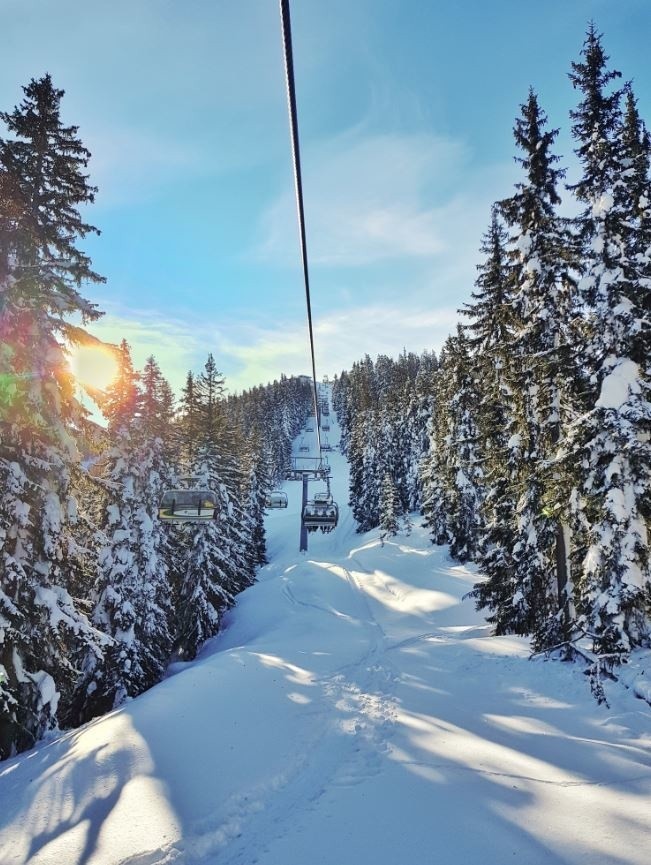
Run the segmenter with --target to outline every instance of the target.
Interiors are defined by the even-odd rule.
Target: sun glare
[[[110,349],[99,345],[76,346],[71,352],[69,360],[71,369],[75,377],[80,383],[102,390],[111,384],[116,375],[118,368],[116,357]]]

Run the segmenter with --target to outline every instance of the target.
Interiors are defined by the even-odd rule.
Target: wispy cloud
[[[450,176],[460,174],[468,157],[465,145],[452,139],[428,134],[365,134],[359,129],[317,146],[305,160],[304,179],[310,252],[312,263],[333,266],[361,265],[394,258],[436,256],[447,246],[444,237],[445,205],[432,207],[426,195],[434,189],[447,190]],[[287,229],[295,220],[293,190],[286,189],[270,206],[262,218],[262,238],[257,253],[263,258],[283,262],[295,257],[295,233]]]
[[[455,308],[405,308],[399,304],[376,303],[318,316],[314,323],[317,370],[318,375],[339,373],[367,354],[373,357],[381,353],[395,357],[406,347],[408,351],[439,350],[448,335],[455,327],[458,316]],[[220,344],[220,362],[231,369],[228,380],[230,390],[239,390],[277,378],[281,374],[310,374],[309,341],[307,327],[303,322],[284,323],[278,322],[260,326],[235,327]]]
[[[111,207],[140,202],[147,199],[176,175],[183,176],[185,181],[204,172],[209,157],[196,142],[161,138],[152,132],[133,128],[106,127],[90,125],[85,131],[84,141],[92,154],[92,183],[100,188],[97,202],[100,207]]]
[[[480,238],[489,223],[490,203],[510,190],[515,171],[511,162],[468,170],[466,149],[461,143],[431,135],[367,135],[357,129],[321,147],[309,169],[309,239],[311,262],[319,268],[313,301],[318,373],[331,375],[349,367],[362,356],[439,349],[458,321],[457,308],[469,297],[476,275]],[[160,312],[106,306],[109,312],[92,330],[113,343],[124,337],[133,345],[135,362],[139,367],[152,352],[178,393],[189,369],[200,371],[211,351],[231,393],[290,374],[309,373],[308,336],[300,305],[278,311],[278,300],[271,306],[262,297],[259,310],[225,307],[212,317],[179,313],[173,321]],[[289,190],[271,205],[263,220],[266,235],[256,251],[270,270],[298,264],[293,196]],[[361,265],[377,265],[368,271]]]
[[[302,320],[267,320],[264,324],[235,320],[222,322],[219,330],[210,325],[191,319],[167,320],[158,313],[146,310],[123,309],[108,314],[91,328],[94,335],[107,342],[118,343],[124,338],[131,344],[135,367],[142,368],[148,356],[153,354],[176,392],[182,387],[188,370],[200,371],[210,351],[214,354],[218,367],[224,373],[230,393],[278,379],[282,373],[289,375],[310,373],[308,329]],[[455,327],[457,316],[455,308],[405,308],[397,304],[378,303],[350,308],[316,317],[314,324],[318,375],[333,374],[348,368],[367,353],[374,357],[379,353],[395,357],[404,349],[417,352],[440,348],[446,337]]]
[[[3,51],[0,60],[0,108],[7,110],[22,99],[21,86],[49,71],[56,85],[67,91],[62,104],[63,119],[79,125],[82,140],[94,155],[90,163],[91,181],[99,187],[98,205],[110,207],[146,200],[172,182],[184,182],[203,175],[216,176],[269,156],[249,140],[251,126],[259,132],[262,117],[278,114],[283,120],[283,92],[280,61],[280,36],[273,41],[267,37],[272,24],[278,25],[276,8],[265,0],[247,0],[245,12],[237,4],[200,0],[184,3],[155,0],[114,0],[110,3],[87,3],[77,0],[2,0]],[[278,78],[265,73],[272,64],[277,64]]]

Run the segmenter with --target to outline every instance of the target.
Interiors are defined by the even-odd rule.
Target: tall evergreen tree
[[[109,431],[114,434],[119,432],[123,428],[129,428],[141,411],[142,395],[139,385],[140,376],[134,369],[131,356],[131,346],[123,339],[116,354],[117,371],[110,385],[102,394],[98,395],[100,408],[108,422]]]
[[[636,100],[631,85],[627,84],[625,88],[625,104],[620,131],[621,161],[623,171],[615,188],[615,194],[628,211],[628,219],[620,226],[626,247],[627,283],[633,305],[647,317],[651,314],[651,290],[651,137],[639,114]],[[645,367],[647,375],[651,374],[651,355],[650,330],[641,323],[636,322],[631,333],[631,359]]]
[[[481,250],[485,257],[480,265],[471,303],[460,311],[471,319],[465,328],[470,346],[474,353],[477,381],[481,383],[476,420],[483,451],[483,502],[481,508],[481,533],[479,538],[477,560],[486,579],[473,590],[479,607],[488,607],[491,612],[487,620],[494,623],[497,633],[506,633],[516,628],[513,603],[516,593],[513,551],[516,543],[515,530],[515,516],[517,504],[516,481],[516,468],[519,462],[518,438],[514,431],[515,417],[514,394],[510,370],[512,361],[511,348],[515,330],[515,321],[513,312],[514,274],[507,246],[509,240],[497,207],[492,212],[490,227],[482,239]]]
[[[397,488],[389,472],[385,472],[382,479],[380,490],[380,508],[379,525],[383,538],[395,536],[399,530],[400,526],[400,518],[402,511],[399,493]]]
[[[517,507],[515,515],[513,561],[518,605],[513,609],[524,631],[535,634],[538,645],[554,645],[569,634],[569,607],[566,538],[569,501],[560,499],[559,471],[554,469],[557,448],[568,423],[568,409],[574,384],[569,324],[577,313],[576,288],[577,253],[575,240],[569,229],[569,221],[559,216],[555,209],[561,200],[557,190],[565,172],[556,167],[560,159],[551,152],[558,130],[546,130],[547,119],[532,88],[514,127],[514,137],[522,156],[517,157],[525,175],[513,196],[500,202],[500,208],[512,230],[513,288],[510,381],[514,395],[515,431],[521,444],[519,464],[517,468]]]
[[[241,499],[245,485],[243,473],[238,460],[235,431],[227,415],[223,398],[224,382],[211,353],[200,376],[195,380],[193,393],[200,422],[190,470],[201,488],[210,489],[216,496],[219,503],[219,519],[203,524],[190,524],[182,529],[185,536],[186,558],[181,569],[177,609],[175,652],[181,657],[192,658],[206,639],[217,633],[223,611],[233,604],[236,594],[253,581],[255,553],[251,549],[251,537],[253,533],[253,519],[244,509]]]
[[[158,438],[162,440],[168,436],[173,413],[173,395],[169,384],[163,376],[159,366],[155,358],[151,355],[146,361],[143,371],[140,377],[142,392],[140,411],[142,428],[151,439]]]
[[[422,486],[419,464],[429,445],[425,404],[431,395],[422,391],[427,376],[422,376],[417,386],[420,371],[426,367],[430,370],[436,359],[428,355],[421,357],[404,351],[396,361],[381,354],[374,364],[368,356],[334,381],[332,392],[332,402],[337,415],[341,432],[341,448],[348,458],[350,465],[350,504],[360,532],[367,531],[379,525],[382,500],[382,477],[388,472],[397,488],[403,512],[420,508]]]
[[[201,427],[199,418],[198,397],[196,390],[194,374],[190,371],[187,375],[180,402],[180,416],[178,420],[178,434],[180,442],[179,450],[183,457],[183,461],[190,466],[194,462],[196,446],[198,441]]]
[[[102,281],[78,246],[79,239],[97,229],[82,220],[79,208],[93,201],[95,191],[84,174],[90,155],[80,142],[75,126],[64,127],[60,115],[61,90],[54,89],[49,75],[24,87],[25,100],[10,113],[0,113],[11,137],[0,139],[0,179],[3,235],[0,254],[0,489],[0,666],[0,701],[6,710],[0,723],[0,752],[4,755],[28,746],[56,721],[59,703],[69,701],[77,674],[70,661],[84,645],[97,656],[101,656],[100,640],[68,591],[70,575],[78,570],[78,546],[75,536],[76,503],[71,493],[71,475],[79,459],[73,436],[83,417],[66,362],[62,339],[75,343],[86,339],[84,331],[67,319],[74,314],[86,321],[100,314],[80,293],[81,283]]]
[[[74,328],[61,318],[62,313],[82,313],[88,318],[98,317],[95,306],[84,300],[77,290],[82,282],[104,282],[103,278],[93,271],[89,257],[77,247],[77,239],[99,231],[81,218],[79,207],[94,202],[96,188],[89,185],[86,170],[90,155],[78,137],[78,127],[62,125],[59,106],[65,91],[54,88],[50,74],[23,87],[25,98],[12,112],[0,112],[0,117],[13,137],[0,140],[0,164],[10,179],[20,201],[14,250],[16,257],[15,274],[20,283],[29,282],[31,305],[37,307],[42,304],[53,313],[57,327],[67,335],[75,333]]]
[[[627,652],[633,645],[648,644],[651,591],[647,521],[651,487],[651,384],[642,347],[649,344],[651,321],[649,314],[648,255],[638,258],[630,227],[640,227],[640,181],[648,170],[643,141],[631,151],[631,103],[627,104],[628,118],[621,113],[622,91],[611,88],[620,73],[608,69],[600,35],[591,24],[582,50],[582,61],[572,64],[570,79],[583,98],[571,116],[583,176],[572,188],[584,208],[576,221],[584,247],[585,271],[579,287],[586,312],[581,355],[585,368],[585,409],[571,429],[566,448],[568,471],[572,472],[577,606],[580,626],[592,636],[598,651]]]
[[[157,435],[158,419],[152,383],[158,381],[155,362],[150,362],[146,394],[140,392],[137,375],[133,370],[128,345],[123,342],[120,353],[120,364],[114,384],[107,388],[106,410],[112,442],[105,459],[104,475],[108,496],[102,526],[105,538],[99,557],[100,572],[92,593],[94,624],[112,639],[101,660],[87,653],[72,719],[78,723],[118,706],[127,698],[136,696],[158,682],[163,676],[172,648],[168,536],[167,529],[156,517],[163,490],[169,477],[161,440]],[[147,401],[149,405],[145,413],[143,407]]]
[[[201,437],[205,440],[216,441],[222,430],[223,413],[219,411],[218,405],[224,393],[224,378],[218,371],[212,352],[208,357],[203,371],[196,381],[196,387],[201,427]]]
[[[251,557],[254,565],[259,567],[268,563],[264,522],[266,497],[271,487],[266,454],[257,435],[253,434],[249,440],[246,457],[246,470],[245,485],[242,491],[242,495],[244,502],[244,510],[252,523],[251,536]]]
[[[462,329],[458,328],[457,335],[447,339],[442,351],[437,375],[429,463],[426,467],[423,512],[435,543],[449,543],[451,554],[462,561],[472,557],[477,550],[481,494],[481,458],[474,412],[479,400],[476,388],[475,374],[467,340]]]

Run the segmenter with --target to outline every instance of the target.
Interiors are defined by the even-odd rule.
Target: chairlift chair
[[[218,504],[217,495],[209,489],[187,488],[185,489],[169,489],[164,492],[158,510],[158,517],[163,522],[179,524],[190,522],[207,522],[218,518]]]
[[[275,490],[272,491],[266,496],[265,503],[266,508],[271,509],[288,508],[288,499],[287,494],[283,491]]]
[[[312,500],[307,502],[303,508],[302,513],[302,523],[309,533],[314,532],[320,529],[324,533],[329,533],[337,526],[339,513],[338,506],[333,500],[329,493],[317,493]]]

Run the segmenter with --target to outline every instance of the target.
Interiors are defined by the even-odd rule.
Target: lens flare
[[[103,390],[113,382],[118,370],[118,364],[114,351],[107,347],[99,345],[75,346],[70,352],[69,363],[74,376],[81,383],[89,386],[98,390]]]

